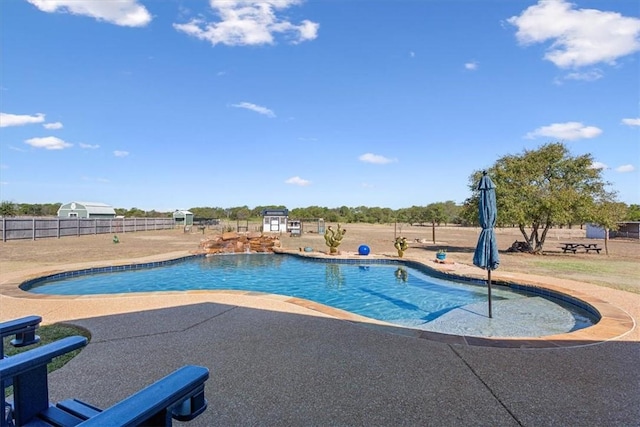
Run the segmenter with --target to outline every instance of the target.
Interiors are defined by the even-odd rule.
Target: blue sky
[[[167,210],[204,206],[218,207],[284,205],[290,208],[312,206],[381,206],[395,209],[449,200],[461,203],[469,196],[468,177],[472,172],[492,165],[499,157],[557,141],[564,142],[574,156],[590,152],[623,203],[640,203],[640,11],[637,0],[598,1],[528,0],[262,0],[4,0],[0,6],[0,199],[18,203],[103,202],[116,207]]]

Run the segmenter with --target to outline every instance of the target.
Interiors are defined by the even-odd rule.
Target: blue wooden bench
[[[1,417],[2,427],[9,426],[11,422],[16,426],[138,426],[143,425],[172,426],[172,419],[189,422],[206,410],[207,404],[204,394],[204,384],[209,376],[208,368],[196,366],[184,366],[160,380],[109,408],[103,411],[96,407],[75,399],[70,399],[54,404],[49,403],[48,390],[47,365],[55,357],[83,347],[87,344],[87,339],[80,336],[73,336],[0,360],[0,377],[4,379],[12,379],[14,390],[12,418]]]

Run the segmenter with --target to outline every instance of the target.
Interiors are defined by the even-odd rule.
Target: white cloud
[[[607,169],[608,167],[606,164],[599,162],[596,161],[592,163],[590,167],[593,169]]]
[[[626,164],[628,165],[623,165],[616,168],[615,169],[616,172],[624,173],[631,172],[635,170],[634,166],[630,164]]]
[[[220,20],[216,22],[208,22],[201,18],[194,19],[184,24],[172,24],[175,29],[202,40],[208,41],[214,46],[220,43],[231,46],[273,44],[275,34],[283,34],[294,44],[316,39],[320,24],[305,19],[298,25],[277,16],[276,12],[301,3],[303,0],[210,0],[209,4]]]
[[[414,51],[410,51],[409,54],[409,55],[411,58],[415,58],[416,55]]]
[[[564,123],[557,123],[541,127],[527,134],[524,138],[532,139],[539,137],[547,137],[556,138],[562,140],[573,140],[593,138],[599,136],[602,132],[602,130],[593,126],[586,126],[579,122],[568,122]]]
[[[145,7],[141,5],[135,0],[41,0],[26,0],[42,11],[50,13],[61,12],[92,17],[99,21],[103,21],[121,26],[134,27],[142,27],[147,25],[152,19],[150,14]]]
[[[39,123],[44,122],[45,118],[44,114],[40,113],[33,115],[19,115],[4,113],[0,113],[0,127],[20,126],[28,124]]]
[[[63,128],[63,124],[59,122],[54,122],[52,123],[47,123],[43,124],[43,127],[50,130],[55,130]]]
[[[565,80],[592,81],[598,80],[603,77],[603,72],[597,69],[593,69],[585,72],[574,72],[566,74],[564,77]]]
[[[575,5],[564,0],[541,0],[536,4],[529,7],[518,16],[511,17],[507,21],[518,28],[516,36],[520,44],[527,45],[552,41],[543,58],[562,68],[580,67],[601,63],[615,64],[616,59],[635,53],[640,50],[640,19],[633,17],[627,17],[615,12],[609,12],[592,9],[576,9]]]
[[[285,183],[294,185],[303,186],[307,186],[311,184],[311,182],[307,180],[303,179],[298,176],[294,176],[286,180]]]
[[[85,149],[98,149],[100,146],[96,144],[96,145],[87,144],[83,143],[79,143],[79,147]]]
[[[33,147],[38,148],[43,148],[49,150],[61,150],[73,146],[73,144],[66,142],[59,138],[49,136],[51,137],[36,138],[32,138],[25,141],[25,143]]]
[[[385,157],[381,155],[378,155],[370,153],[366,153],[358,157],[359,160],[366,163],[381,164],[386,164],[397,161],[397,159],[393,159]]]
[[[622,118],[622,123],[629,126],[640,126],[640,118],[624,118],[623,120]]]
[[[117,150],[113,151],[114,156],[119,157],[125,157],[129,155],[130,153],[127,151],[126,151]]]
[[[268,108],[251,103],[247,102],[241,102],[237,104],[232,104],[232,107],[239,108],[247,109],[253,111],[271,118],[275,118],[276,116],[274,112]]]
[[[469,62],[464,64],[465,69],[470,70],[476,70],[478,67],[478,63],[474,61],[473,62]]]

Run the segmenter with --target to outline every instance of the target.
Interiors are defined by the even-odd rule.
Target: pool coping
[[[457,335],[407,328],[369,318],[301,298],[250,291],[213,290],[209,291],[169,291],[161,293],[243,295],[275,300],[307,309],[323,315],[386,332],[448,344],[502,348],[533,349],[564,348],[594,345],[622,338],[636,328],[636,321],[626,311],[606,301],[586,293],[570,289],[522,274],[493,272],[492,283],[511,287],[515,285],[537,290],[541,294],[550,293],[579,301],[597,312],[601,319],[595,325],[576,331],[539,337],[484,337]],[[21,284],[59,274],[73,276],[77,271],[94,272],[123,271],[127,269],[174,263],[186,258],[204,255],[196,252],[166,254],[127,260],[103,261],[45,267],[29,272],[16,272],[0,283],[0,295],[13,298],[48,300],[68,300],[92,298],[122,298],[159,293],[112,294],[69,296],[34,294],[20,289]],[[479,282],[483,278],[476,273],[472,273],[461,264],[462,271],[451,271],[451,265],[435,263],[432,267],[421,260],[372,254],[365,257],[349,253],[330,255],[319,252],[303,252],[279,248],[273,252],[306,258],[344,263],[387,263],[417,265],[441,277],[460,281]]]

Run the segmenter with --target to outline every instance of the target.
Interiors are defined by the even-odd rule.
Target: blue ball
[[[358,249],[358,254],[361,255],[367,255],[370,253],[370,249],[369,246],[365,245],[361,245]]]

